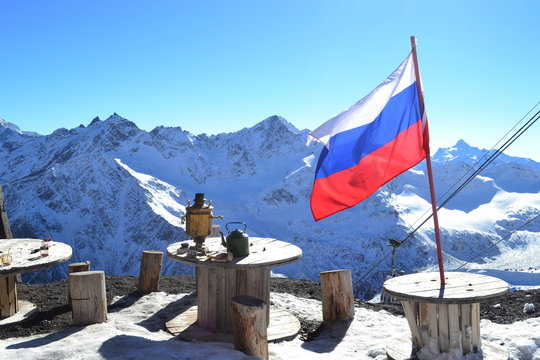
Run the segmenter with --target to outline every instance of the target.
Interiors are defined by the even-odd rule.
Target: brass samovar
[[[205,253],[205,249],[203,245],[206,237],[212,234],[212,219],[223,219],[223,216],[213,216],[212,212],[213,210],[212,202],[210,199],[209,204],[205,203],[204,193],[196,193],[193,206],[189,199],[187,202],[186,213],[182,218],[182,223],[186,224],[185,230],[188,235],[193,238],[196,244],[196,249],[197,253]]]

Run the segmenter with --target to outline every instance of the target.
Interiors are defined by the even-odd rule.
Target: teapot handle
[[[229,224],[240,224],[244,225],[244,229],[243,231],[245,232],[247,228],[247,225],[243,222],[229,222],[225,224],[227,231],[231,231],[228,227]]]

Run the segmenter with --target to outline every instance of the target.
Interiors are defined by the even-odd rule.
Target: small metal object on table
[[[16,275],[19,274],[47,268],[66,261],[70,259],[72,255],[72,250],[70,246],[63,243],[52,241],[48,242],[49,247],[48,256],[41,256],[40,251],[40,247],[42,243],[42,239],[34,239],[22,238],[20,239],[4,239],[0,240],[0,257],[9,254],[10,258],[9,263],[0,264],[0,326],[17,323],[24,320],[30,316],[36,309],[35,305],[27,301],[18,300],[17,296],[16,281]]]
[[[302,256],[302,250],[293,244],[270,238],[249,237],[250,255],[243,257],[233,258],[231,262],[213,261],[210,256],[192,256],[185,252],[177,253],[184,243],[192,247],[195,243],[191,240],[175,243],[167,247],[167,253],[168,257],[178,262],[196,267],[197,291],[197,306],[186,309],[176,318],[165,324],[170,332],[186,340],[196,339],[206,341],[232,341],[232,323],[230,307],[231,299],[239,295],[249,295],[265,301],[267,305],[268,341],[275,340],[296,336],[300,328],[298,320],[292,315],[282,310],[276,309],[270,309],[270,268],[279,266],[298,261]],[[221,244],[221,238],[207,238],[204,244],[208,248],[209,253],[226,252],[225,248]]]
[[[485,359],[495,360],[508,358],[508,354],[504,348],[488,343],[482,344],[480,336],[480,302],[485,300],[503,295],[508,292],[508,284],[502,280],[489,276],[470,273],[456,272],[445,272],[445,286],[440,287],[440,274],[437,272],[413,274],[395,277],[386,281],[383,286],[384,291],[389,295],[401,301],[412,334],[412,347],[410,342],[403,341],[387,346],[387,354],[390,359],[395,360],[415,359],[417,351],[430,344],[438,344],[439,353],[459,352],[463,355],[475,353],[479,355],[483,354]]]

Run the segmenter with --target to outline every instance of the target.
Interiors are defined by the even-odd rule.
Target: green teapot
[[[231,252],[233,255],[233,257],[239,257],[248,256],[250,252],[249,249],[249,239],[245,231],[247,229],[247,225],[242,222],[230,222],[226,224],[226,228],[229,233],[225,241],[225,238],[222,232],[220,232],[222,240],[222,246],[227,247],[227,252]],[[241,224],[245,227],[243,231],[236,229],[232,231],[228,228],[230,224]]]

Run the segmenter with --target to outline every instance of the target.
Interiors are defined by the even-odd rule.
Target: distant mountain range
[[[247,222],[249,236],[273,237],[294,243],[303,249],[303,260],[273,270],[275,274],[317,280],[320,271],[349,268],[353,270],[353,281],[360,279],[381,257],[389,253],[388,239],[403,239],[430,208],[424,162],[390,182],[358,206],[318,222],[313,221],[309,208],[309,196],[320,145],[306,145],[307,130],[299,130],[280,116],[272,116],[251,127],[231,133],[194,135],[180,128],[158,127],[149,132],[140,129],[132,122],[115,114],[103,121],[96,117],[89,125],[70,129],[59,129],[47,136],[22,131],[15,125],[0,119],[0,183],[3,187],[12,231],[16,237],[43,237],[49,235],[55,240],[70,244],[74,251],[73,261],[91,260],[93,269],[104,269],[107,275],[138,275],[141,250],[150,249],[165,251],[168,244],[187,238],[180,220],[185,211],[186,202],[200,192],[213,201],[215,214],[225,216],[224,220],[214,222],[223,225],[231,220]],[[540,253],[540,221],[533,222],[506,238],[514,230],[540,212],[540,164],[532,160],[502,155],[440,212],[446,269],[455,268],[478,253],[483,253],[471,266],[478,267],[525,269],[536,266]],[[439,149],[433,157],[436,188],[440,198],[488,152],[459,141],[451,148]],[[397,250],[397,267],[408,272],[429,268],[436,263],[432,224],[430,220]],[[357,296],[369,297],[376,293],[390,269],[390,257],[356,285]],[[47,281],[65,276],[66,264],[51,270],[29,274],[28,281]],[[168,275],[193,273],[193,269],[165,259],[162,272]]]

